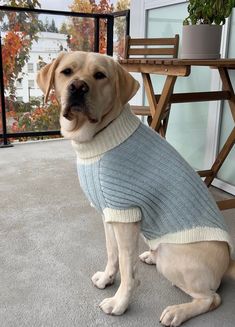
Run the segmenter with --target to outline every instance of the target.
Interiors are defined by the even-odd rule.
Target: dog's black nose
[[[71,95],[73,95],[75,94],[79,96],[82,96],[89,91],[89,87],[85,81],[80,80],[76,80],[72,82],[69,86],[69,91]]]

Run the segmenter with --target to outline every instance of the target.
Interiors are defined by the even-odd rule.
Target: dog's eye
[[[106,78],[105,74],[101,72],[97,72],[94,74],[94,78],[98,80],[98,79],[102,79]]]
[[[62,69],[61,73],[67,76],[72,74],[72,69],[71,68],[67,68],[63,70]]]

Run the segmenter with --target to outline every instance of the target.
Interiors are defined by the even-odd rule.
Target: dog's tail
[[[227,271],[225,273],[225,277],[227,277],[231,278],[235,280],[235,260],[230,259],[230,261]]]

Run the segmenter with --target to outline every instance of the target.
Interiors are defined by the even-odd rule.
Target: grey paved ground
[[[153,266],[149,266],[139,263],[139,270],[141,283],[126,314],[120,317],[107,316],[100,311],[98,304],[102,299],[113,295],[119,284],[119,277],[114,286],[102,291],[93,287],[90,278],[96,271],[104,268],[106,261],[104,234],[101,219],[89,205],[80,189],[76,174],[75,156],[69,142],[61,140],[17,145],[13,148],[0,149],[0,327],[43,327],[104,326],[147,327],[160,326],[158,321],[162,310],[168,305],[188,301],[189,297],[175,287],[158,274]],[[193,319],[183,325],[186,327],[235,327],[235,282],[225,280],[220,287],[223,303],[217,310]],[[235,240],[235,210],[223,212]],[[140,252],[146,248],[141,240],[140,247]],[[216,195],[221,196],[220,192]]]

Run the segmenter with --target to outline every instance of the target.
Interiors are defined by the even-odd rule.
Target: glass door
[[[221,188],[230,193],[235,194],[235,145],[229,155],[225,161],[218,174],[218,178],[215,182],[215,185]],[[218,143],[219,143],[218,148],[221,149],[224,144],[234,125],[234,121],[231,113],[229,105],[226,100],[223,104],[221,118],[221,125],[219,138]],[[233,9],[230,25],[230,29],[228,47],[227,51],[228,55],[228,58],[235,58],[235,42],[234,44],[235,36],[235,9]],[[231,81],[235,88],[235,71],[230,69],[229,73]]]
[[[218,139],[219,138],[220,148],[234,124],[227,103],[221,111],[221,102],[217,101],[211,102],[203,102],[179,104],[173,104],[172,106],[166,138],[182,155],[195,169],[200,170],[210,168],[218,151]],[[182,23],[187,14],[187,1],[173,0],[148,0],[142,1],[136,0],[132,0],[131,5],[131,37],[172,37],[176,34],[179,34],[181,40],[182,28]],[[175,92],[186,92],[215,91],[222,89],[219,76],[217,72],[206,67],[193,67],[189,77],[178,77],[175,87]],[[225,186],[229,183],[235,186],[235,150],[233,150],[220,172],[219,176]],[[154,84],[155,94],[161,92],[165,78],[157,75],[151,75]],[[223,58],[226,52],[227,37],[229,29],[227,23],[223,30],[223,34],[221,52]],[[233,15],[230,40],[235,39],[235,15]],[[235,57],[235,45],[231,40],[229,48],[229,57]],[[235,71],[230,74],[235,86]],[[221,112],[222,112],[221,134],[218,133],[221,120]],[[142,95],[143,103],[147,103],[146,98]],[[179,57],[180,55],[180,46],[179,48]],[[216,180],[215,184],[220,181]],[[231,187],[229,190],[232,193]]]
[[[206,148],[207,127],[208,121],[209,102],[201,103],[192,104],[194,103],[179,104],[172,104],[171,111],[166,138],[185,158],[194,168],[200,170],[209,167],[205,167]],[[146,37],[172,37],[176,34],[182,35],[182,23],[187,14],[187,3],[181,3],[168,6],[164,6],[147,10],[146,29]],[[209,87],[210,89],[211,79],[211,72],[208,68],[200,67],[193,67],[192,72],[189,77],[178,77],[174,89],[177,92],[186,92],[203,91]],[[154,75],[151,76],[157,93],[161,92],[165,77]]]

